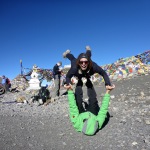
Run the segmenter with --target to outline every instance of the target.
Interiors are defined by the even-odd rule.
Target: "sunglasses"
[[[79,61],[79,64],[84,64],[82,63],[88,64],[88,61]]]

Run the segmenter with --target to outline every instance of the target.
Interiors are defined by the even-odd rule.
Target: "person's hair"
[[[80,68],[80,64],[79,66],[80,62],[80,59],[85,58],[87,59],[89,63],[88,64],[88,69],[91,69],[92,67],[92,59],[91,61],[90,57],[89,57],[84,53],[83,53],[79,54],[79,55],[76,62],[77,67]]]

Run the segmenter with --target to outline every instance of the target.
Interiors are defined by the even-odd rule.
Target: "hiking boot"
[[[71,51],[69,49],[67,50],[63,53],[63,58],[66,58],[66,55],[70,53]]]
[[[90,46],[86,46],[85,49],[91,51],[91,50]]]

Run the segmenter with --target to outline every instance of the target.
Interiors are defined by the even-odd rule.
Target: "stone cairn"
[[[26,90],[29,86],[28,81],[23,75],[18,75],[18,76],[14,78],[11,82],[11,86],[10,91],[11,91],[14,92],[12,91],[18,92]]]

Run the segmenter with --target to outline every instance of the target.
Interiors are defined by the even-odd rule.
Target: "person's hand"
[[[64,87],[65,89],[69,90],[73,90],[72,85],[70,83],[69,85],[65,84]]]
[[[108,84],[106,87],[106,93],[108,93],[115,88],[115,85],[114,84],[110,86]]]

